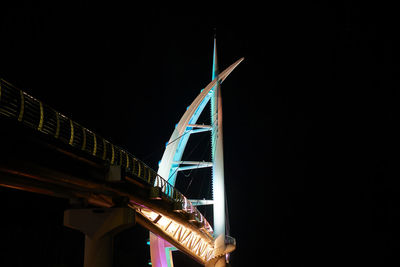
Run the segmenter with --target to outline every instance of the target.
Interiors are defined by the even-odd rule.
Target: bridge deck
[[[80,199],[92,205],[106,207],[123,204],[128,205],[137,212],[138,222],[151,231],[160,236],[202,264],[214,258],[214,242],[212,228],[202,214],[192,205],[188,199],[144,163],[125,150],[113,144],[99,135],[61,114],[29,95],[0,79],[0,123],[2,128],[0,162],[0,185],[60,197]]]

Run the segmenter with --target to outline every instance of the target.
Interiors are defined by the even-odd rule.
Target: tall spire
[[[216,40],[216,29],[214,29],[214,40],[213,57],[213,62],[212,75],[212,79],[210,80],[214,80],[215,78],[218,74],[218,66],[217,57]]]
[[[222,109],[221,88],[219,82],[214,86],[211,98],[211,121],[212,129],[211,133],[212,139],[212,158],[213,164],[212,177],[213,197],[214,203],[213,208],[214,212],[214,234],[216,238],[220,235],[225,236],[225,193],[224,182],[223,147],[222,124]],[[217,57],[216,38],[214,34],[213,70],[213,77],[218,75]]]

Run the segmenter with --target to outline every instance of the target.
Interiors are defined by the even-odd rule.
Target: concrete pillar
[[[73,229],[79,230],[85,234],[85,246],[84,267],[112,267],[113,263],[113,237],[118,233],[134,225],[135,223],[135,213],[132,209],[124,207],[120,208],[103,208],[81,209],[69,209],[64,212],[64,225]]]

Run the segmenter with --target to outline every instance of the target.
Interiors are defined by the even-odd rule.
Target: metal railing
[[[193,219],[200,225],[200,228],[204,229],[210,234],[214,233],[211,226],[201,213],[197,209],[185,196],[148,166],[130,153],[120,147],[113,144],[104,138],[60,113],[23,91],[17,88],[4,80],[0,79],[0,116],[6,117],[14,119],[30,128],[47,135],[52,136],[60,141],[84,152],[89,155],[101,160],[105,161],[111,165],[117,165],[125,169],[125,175],[132,177],[136,177],[149,184],[160,189],[163,195],[178,205],[181,211],[191,214]]]
[[[198,210],[182,193],[170,184],[167,181],[157,174],[156,178],[155,176],[154,186],[160,188],[162,193],[166,196],[173,200],[177,205],[178,203],[176,210],[183,211],[187,213],[192,214],[193,218],[197,223],[201,224],[201,228],[204,228],[208,233],[212,235],[213,231],[212,227],[202,214]]]
[[[85,152],[90,155],[107,162],[111,165],[117,165],[125,168],[127,174],[136,176],[149,183],[157,174],[149,167],[127,151],[113,144],[104,138],[46,105],[40,101],[5,81],[0,79],[0,116],[8,117],[12,119],[15,119],[24,125],[43,133],[54,137],[64,143]]]

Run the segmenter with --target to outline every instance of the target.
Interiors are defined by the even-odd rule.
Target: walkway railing
[[[175,203],[175,211],[181,211],[192,214],[193,218],[196,222],[200,223],[202,228],[206,229],[208,233],[212,235],[213,231],[211,226],[205,218],[191,202],[180,192],[176,188],[171,185],[164,179],[161,176],[157,175],[154,182],[154,186],[160,188],[162,193],[166,196],[172,199]]]

